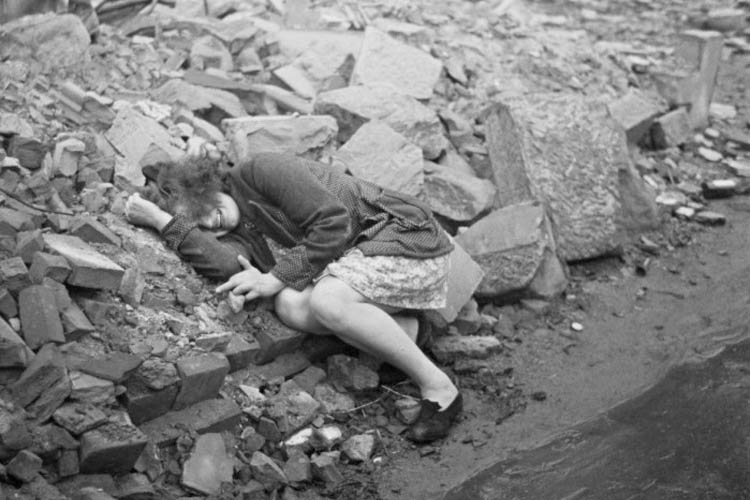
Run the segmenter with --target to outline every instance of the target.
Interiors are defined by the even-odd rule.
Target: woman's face
[[[223,235],[233,230],[239,225],[240,219],[240,213],[238,205],[232,197],[224,193],[219,193],[216,198],[216,202],[207,214],[197,220],[198,225],[204,228]]]

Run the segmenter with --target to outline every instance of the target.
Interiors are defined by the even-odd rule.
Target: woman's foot
[[[426,399],[421,399],[421,406],[419,416],[407,433],[407,437],[413,441],[424,443],[433,441],[447,436],[454,420],[455,420],[462,410],[463,406],[463,399],[461,393],[457,392],[453,400],[442,409],[439,403]]]

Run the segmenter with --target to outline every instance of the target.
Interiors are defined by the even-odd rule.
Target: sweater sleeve
[[[272,268],[274,261],[271,252],[262,236],[256,231],[249,230],[239,231],[234,231],[218,238],[209,232],[201,230],[196,224],[190,222],[183,216],[177,214],[162,230],[162,235],[170,248],[174,250],[200,274],[213,279],[224,280],[243,270],[237,259],[240,254],[261,270],[265,272]]]
[[[270,203],[279,209],[304,232],[303,239],[282,256],[270,272],[291,288],[302,290],[332,261],[342,255],[350,239],[352,231],[350,217],[346,208],[323,184],[310,170],[302,159],[293,155],[281,154],[259,154],[250,162],[242,166],[241,174],[246,182],[253,187]]]

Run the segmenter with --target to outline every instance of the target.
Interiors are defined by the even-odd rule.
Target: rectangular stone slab
[[[57,234],[45,234],[44,240],[47,247],[53,252],[66,258],[72,270],[66,281],[70,285],[87,288],[109,290],[118,290],[125,270],[79,238],[72,236]]]

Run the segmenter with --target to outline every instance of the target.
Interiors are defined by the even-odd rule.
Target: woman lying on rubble
[[[334,334],[347,343],[404,371],[420,389],[422,397],[420,415],[409,431],[409,438],[422,442],[444,437],[462,408],[462,396],[449,377],[434,364],[415,343],[418,326],[417,317],[395,314],[407,311],[435,309],[445,306],[451,243],[426,206],[416,199],[336,171],[324,164],[289,155],[265,153],[225,170],[218,161],[191,158],[176,164],[158,165],[160,184],[170,202],[163,208],[135,193],[127,200],[126,211],[129,222],[158,230],[172,248],[204,275],[228,280],[216,289],[217,293],[229,292],[250,301],[259,297],[274,297],[276,315],[293,329],[316,334]],[[257,231],[289,249],[275,262],[262,238],[257,237]]]

